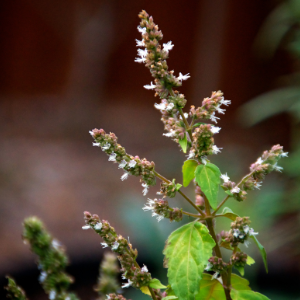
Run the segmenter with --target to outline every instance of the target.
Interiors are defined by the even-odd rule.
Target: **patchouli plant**
[[[120,145],[115,133],[107,133],[102,129],[94,129],[90,133],[94,139],[93,145],[101,148],[108,156],[108,160],[118,165],[123,171],[121,179],[126,180],[131,174],[140,178],[143,189],[143,195],[146,195],[150,187],[156,185],[156,179],[160,179],[159,199],[148,199],[143,210],[148,211],[160,221],[166,218],[180,223],[185,215],[195,219],[170,234],[163,252],[165,256],[164,267],[168,268],[168,285],[164,286],[158,279],[153,278],[147,266],[140,266],[136,260],[138,253],[127,239],[118,234],[108,221],[100,219],[98,215],[84,212],[85,223],[82,229],[92,229],[103,239],[102,246],[110,248],[116,254],[121,266],[122,277],[125,281],[121,288],[134,287],[151,296],[153,300],[177,299],[182,300],[202,300],[206,299],[225,300],[263,300],[268,298],[262,294],[252,291],[247,280],[231,272],[234,267],[243,277],[245,266],[253,264],[254,260],[239,248],[240,244],[249,245],[251,239],[259,250],[268,273],[266,251],[257,238],[258,233],[251,227],[251,222],[248,216],[240,217],[229,208],[224,206],[230,198],[240,202],[245,200],[249,191],[259,189],[266,175],[273,171],[282,171],[281,167],[277,164],[280,158],[288,155],[279,144],[264,152],[250,167],[250,172],[235,184],[230,177],[209,160],[208,156],[218,154],[222,150],[214,144],[214,136],[222,129],[210,123],[216,123],[219,118],[216,114],[225,114],[224,106],[230,105],[231,100],[225,100],[221,91],[212,92],[211,96],[203,100],[200,107],[191,106],[189,111],[184,112],[187,100],[177,89],[190,74],[175,76],[174,71],[168,71],[167,58],[174,45],[170,42],[161,45],[162,33],[147,12],[143,11],[138,15],[141,20],[138,30],[142,36],[142,40],[136,40],[138,51],[136,62],[144,63],[154,78],[150,85],[144,87],[155,91],[155,96],[159,96],[161,102],[153,106],[160,111],[165,131],[164,135],[176,142],[187,156],[182,168],[183,180],[182,184],[166,178],[156,171],[154,162],[131,155]],[[41,273],[40,281],[51,299],[78,299],[75,295],[67,292],[67,288],[72,279],[63,271],[67,261],[60,245],[44,229],[39,220],[34,218],[25,221],[24,239],[30,242],[33,251],[38,254]],[[118,269],[114,264],[114,257],[108,256],[101,273],[97,289],[101,300],[107,292],[106,299],[126,299],[118,293],[118,284],[115,279]],[[168,198],[174,198],[177,192],[190,204],[193,211],[185,211],[181,208],[174,208],[169,205]],[[222,217],[232,220],[231,226],[218,233],[215,230],[216,219]],[[182,190],[193,181],[195,189],[195,199],[190,199]],[[11,281],[10,285],[20,297],[14,299],[25,299],[24,293]],[[224,199],[219,203],[217,198],[220,185],[224,192]],[[222,251],[230,252],[230,258],[224,262]]]

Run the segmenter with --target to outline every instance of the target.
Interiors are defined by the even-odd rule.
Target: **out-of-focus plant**
[[[116,164],[124,172],[120,179],[125,180],[131,175],[141,178],[144,197],[150,188],[156,184],[156,178],[161,181],[159,193],[161,199],[149,199],[142,210],[149,211],[159,221],[166,219],[180,223],[185,215],[195,220],[186,224],[172,232],[168,238],[163,252],[165,256],[164,265],[168,270],[168,286],[164,286],[158,279],[152,277],[146,265],[140,266],[137,261],[138,252],[127,239],[117,233],[107,220],[101,220],[98,215],[84,212],[85,225],[81,228],[94,230],[103,240],[103,248],[109,247],[116,254],[121,265],[122,278],[126,281],[121,288],[133,287],[150,296],[154,300],[167,300],[171,299],[188,300],[212,299],[219,300],[264,300],[269,299],[262,294],[252,291],[247,280],[232,273],[234,267],[243,277],[245,265],[252,265],[255,261],[240,249],[240,245],[248,246],[251,239],[261,253],[267,273],[268,269],[266,251],[257,238],[257,233],[250,226],[251,221],[248,216],[240,217],[229,208],[224,206],[231,199],[241,202],[245,200],[249,191],[259,188],[266,175],[274,171],[281,171],[282,167],[278,166],[278,161],[287,155],[281,145],[275,145],[268,151],[264,151],[258,159],[250,165],[250,172],[236,183],[230,180],[228,174],[222,174],[218,167],[209,161],[208,156],[218,154],[222,149],[215,145],[214,136],[222,129],[206,122],[218,123],[216,113],[225,114],[225,109],[221,105],[228,106],[232,101],[225,100],[221,91],[213,92],[210,97],[204,99],[200,107],[191,106],[188,113],[183,111],[187,101],[184,95],[175,90],[182,85],[182,81],[190,78],[189,74],[176,76],[173,71],[168,70],[167,60],[170,51],[174,46],[171,41],[161,45],[162,33],[149,15],[144,10],[138,15],[141,20],[138,30],[142,36],[142,40],[137,40],[138,56],[134,61],[146,64],[155,80],[144,88],[155,90],[155,96],[159,96],[161,103],[153,105],[159,110],[166,131],[165,135],[177,143],[183,152],[188,154],[182,168],[183,180],[182,184],[166,178],[157,171],[154,163],[129,154],[119,143],[115,133],[107,133],[102,129],[94,129],[90,133],[94,140],[93,145],[100,148],[108,156],[108,160]],[[31,218],[25,221],[24,239],[30,243],[32,249],[39,257],[39,265],[42,271],[40,280],[51,300],[76,300],[76,296],[67,292],[71,279],[64,271],[67,261],[62,248],[45,230],[40,221],[35,218]],[[116,270],[103,264],[98,289],[101,299],[109,286],[115,293],[117,285],[113,280]],[[195,210],[191,212],[169,206],[168,198],[174,198],[177,193]],[[217,234],[215,225],[217,218],[227,218],[232,221],[228,231],[223,230]],[[193,180],[196,198],[190,199],[183,191],[183,187],[187,187]],[[121,295],[113,293],[107,295],[107,299],[126,299]],[[225,194],[223,199],[219,204],[218,195],[220,185]],[[223,259],[224,251],[229,253],[228,260]],[[111,280],[108,285],[104,280]]]

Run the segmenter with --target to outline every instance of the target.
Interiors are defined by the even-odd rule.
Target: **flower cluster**
[[[78,299],[74,294],[66,292],[73,279],[67,274],[64,271],[68,263],[68,259],[63,248],[58,241],[54,240],[51,236],[45,229],[42,222],[38,219],[33,217],[24,220],[24,227],[23,238],[25,242],[29,242],[31,246],[31,250],[39,257],[38,261],[41,272],[39,280],[45,290],[48,294],[50,300],[76,300]]]
[[[110,293],[116,293],[120,287],[117,280],[117,276],[120,271],[117,262],[117,258],[115,254],[110,252],[106,252],[104,255],[103,260],[101,264],[99,272],[100,274],[98,279],[98,283],[95,289],[98,292],[99,296],[98,300],[104,300],[104,296]]]
[[[148,285],[151,279],[151,275],[148,271],[146,266],[140,268],[136,261],[137,253],[137,249],[133,250],[130,242],[121,236],[117,234],[112,226],[110,226],[109,222],[104,220],[100,221],[99,216],[94,214],[93,216],[88,212],[84,212],[84,216],[86,224],[82,229],[88,229],[90,228],[95,230],[95,232],[101,236],[105,242],[101,244],[104,248],[109,247],[116,253],[118,253],[118,258],[122,267],[121,272],[123,272],[122,278],[128,280],[128,282],[122,285],[122,289],[131,286],[138,288]]]
[[[108,294],[106,298],[108,300],[126,300],[126,298],[119,294],[117,295],[113,293],[109,294]]]
[[[176,195],[177,190],[177,186],[175,182],[175,180],[174,178],[172,182],[167,182],[163,181],[161,182],[160,191],[156,194],[163,195],[164,195],[164,197],[174,198]]]
[[[246,199],[247,191],[261,188],[262,181],[266,175],[275,170],[281,172],[282,167],[278,166],[277,164],[280,158],[287,157],[288,153],[283,151],[283,147],[279,145],[275,145],[268,151],[264,151],[261,157],[259,157],[255,163],[251,164],[250,169],[250,174],[244,177],[241,182],[237,185],[233,182],[229,180],[230,178],[225,174],[221,175],[221,179],[223,179],[223,185],[220,186],[226,191],[229,191],[231,195],[238,201],[242,201]]]
[[[164,218],[167,218],[171,220],[169,221],[174,221],[178,222],[182,220],[183,216],[182,211],[182,209],[169,207],[168,202],[167,200],[162,199],[156,200],[158,199],[151,200],[153,199],[148,199],[147,203],[143,209],[145,211],[149,211],[153,210],[152,215],[156,217],[158,221],[160,221]]]
[[[156,184],[156,180],[154,172],[155,165],[154,162],[150,162],[144,158],[145,159],[141,159],[137,156],[134,157],[126,153],[125,148],[118,144],[116,134],[112,133],[107,134],[103,129],[95,129],[89,132],[96,142],[92,144],[95,146],[101,147],[102,151],[109,155],[109,160],[119,164],[119,168],[123,169],[124,173],[121,178],[123,180],[127,179],[129,175],[140,176],[142,177],[142,186],[144,187],[143,194],[146,195],[148,191],[149,186],[152,186]]]
[[[221,274],[227,270],[228,264],[229,263],[226,263],[220,258],[216,256],[213,256],[209,258],[208,263],[205,269],[207,271],[212,271],[216,272],[213,276],[213,278],[217,278],[218,275]]]
[[[244,267],[246,265],[247,259],[247,254],[243,252],[235,252],[231,257],[231,262],[233,266],[240,267]]]
[[[18,286],[17,285],[13,279],[9,277],[7,277],[8,281],[8,285],[4,288],[7,290],[7,298],[14,300],[27,300],[25,293],[22,289]]]
[[[202,209],[206,208],[205,207],[205,203],[204,196],[205,196],[201,189],[195,180],[194,179],[195,187],[195,204],[201,208]]]
[[[249,241],[247,240],[249,236],[253,235],[253,236],[258,234],[259,233],[255,233],[253,229],[249,227],[249,226],[251,222],[248,217],[237,217],[235,221],[231,223],[231,229],[228,234],[226,238],[224,240],[232,245],[230,246],[236,248],[240,242],[241,243],[245,244],[248,248]]]

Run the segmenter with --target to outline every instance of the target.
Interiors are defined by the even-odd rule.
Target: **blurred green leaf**
[[[154,278],[149,282],[149,286],[152,288],[157,289],[165,289],[168,287],[164,285],[158,280],[159,279]]]
[[[235,219],[239,216],[233,212],[230,208],[226,207],[225,206],[221,214],[230,219],[234,221],[235,221]]]
[[[232,289],[230,294],[232,298],[232,300],[270,300],[270,299],[263,295],[259,293],[252,291],[248,291],[244,290],[240,291]]]
[[[186,153],[187,149],[187,139],[186,134],[185,134],[183,139],[179,139],[179,141],[178,141],[184,153]]]
[[[251,235],[250,237],[252,238],[259,249],[260,252],[262,256],[266,271],[268,273],[267,255],[265,250],[264,248],[259,242],[256,237],[257,236]]]

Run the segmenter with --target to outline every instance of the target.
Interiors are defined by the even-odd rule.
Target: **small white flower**
[[[101,230],[102,228],[102,223],[100,222],[98,222],[94,227],[95,230]]]
[[[116,158],[117,154],[113,152],[112,152],[109,157],[108,161],[116,161]]]
[[[145,58],[147,56],[148,52],[148,50],[146,49],[138,49],[137,52],[138,50],[138,54],[141,58]]]
[[[227,174],[226,172],[226,174],[222,174],[220,177],[224,182],[224,183],[228,182],[230,178]]]
[[[169,111],[173,109],[174,107],[174,103],[169,103],[166,108],[167,111]]]
[[[127,279],[123,273],[122,276],[121,276],[123,280],[126,280]]]
[[[167,42],[169,43],[164,43],[163,46],[163,50],[167,52],[169,52],[170,49],[171,51],[174,46],[172,43],[172,41]]]
[[[210,117],[211,121],[215,122],[216,124],[217,122],[217,120],[221,118],[215,116],[215,112],[213,112]]]
[[[127,173],[126,171],[121,177],[122,182],[123,181],[127,179],[129,175],[128,171]]]
[[[106,300],[110,300],[112,298],[108,295],[106,295]]]
[[[246,236],[242,234],[238,236],[240,237],[238,238],[242,239]]]
[[[148,90],[152,89],[155,89],[156,88],[156,84],[155,86],[152,81],[151,81],[150,85],[144,85],[145,90],[146,89],[150,89]]]
[[[256,164],[260,164],[259,165],[263,163],[264,162],[261,157],[259,157],[256,162]]]
[[[142,34],[145,34],[146,32],[146,27],[137,26],[139,27],[137,27],[138,31]]]
[[[100,143],[92,143],[94,147],[95,146],[100,147]]]
[[[205,156],[201,158],[202,165],[203,163],[205,166],[208,162],[207,158]]]
[[[283,168],[277,165],[277,162],[274,166],[274,170],[280,172],[282,172]]]
[[[217,153],[221,152],[221,150],[219,150],[224,148],[219,148],[215,145],[212,146],[213,154],[217,154]]]
[[[252,227],[249,231],[249,236],[254,236],[260,234],[258,232],[254,232],[254,230]]]
[[[218,132],[222,129],[220,127],[212,126],[211,125],[211,129],[210,129],[213,134],[220,133]]]
[[[122,288],[127,288],[131,286],[133,282],[129,279],[128,278],[128,283],[124,283],[122,286]]]
[[[171,129],[168,133],[163,133],[164,136],[169,137],[174,137],[176,134],[175,130]]]
[[[233,236],[237,238],[240,234],[240,231],[237,229],[233,229]]]
[[[148,268],[144,265],[143,266],[141,269],[142,272],[148,272]]]
[[[189,117],[189,114],[185,112],[184,114],[183,114],[186,119]]]
[[[61,243],[55,239],[53,239],[52,242],[52,247],[57,250],[58,250],[61,245]]]
[[[68,296],[64,299],[66,300],[70,300],[72,299]]]
[[[142,58],[136,57],[138,58],[135,58],[134,62],[141,63],[145,63],[146,59],[145,57],[140,57]]]
[[[189,73],[185,75],[183,75],[180,71],[179,76],[177,79],[181,81],[184,80],[188,80],[186,79],[190,78]]]
[[[255,182],[254,184],[254,188],[259,189],[260,189],[262,181],[260,182]]]
[[[156,214],[157,213],[152,213],[152,216],[158,216],[156,218],[158,222],[159,222],[164,219],[164,216]]]
[[[195,152],[191,150],[189,153],[189,156],[188,154],[187,159],[191,159],[195,157]]]
[[[136,46],[139,47],[144,47],[145,46],[144,39],[140,40],[136,39]]]
[[[209,261],[205,269],[205,271],[210,271],[212,268],[213,266]]]
[[[226,106],[229,106],[227,105],[231,104],[231,100],[224,100],[224,97],[222,97],[222,101],[221,99],[220,104],[222,104]]]
[[[155,103],[154,106],[156,109],[161,110],[165,110],[166,108],[166,104],[165,103],[161,103],[159,104]]]
[[[39,277],[39,281],[40,283],[44,282],[47,276],[47,273],[43,271],[43,273],[42,271]]]
[[[288,152],[284,152],[279,156],[282,157],[288,157]]]
[[[235,186],[232,190],[231,188],[231,193],[239,193],[240,192],[240,188],[236,186],[236,188]]]
[[[134,168],[137,163],[135,160],[131,160],[128,164],[128,167],[133,168]]]
[[[149,198],[148,199],[146,203],[144,208],[143,206],[143,210],[146,211],[152,210],[154,209],[155,201]]]
[[[216,111],[221,114],[225,114],[226,109],[221,109],[219,106],[218,108],[217,106]]]
[[[102,147],[102,151],[108,150],[111,146],[111,144],[107,142],[108,143],[105,143]]]
[[[100,243],[102,246],[102,248],[104,248],[108,247],[108,244],[104,242]]]
[[[126,166],[127,162],[123,159],[119,165],[118,168],[122,168],[122,169]]]
[[[94,136],[94,135],[93,131],[89,131],[89,133],[93,138]]]
[[[144,196],[148,193],[149,187],[150,186],[146,183],[142,183],[142,187],[144,188],[142,192]]]
[[[113,250],[117,250],[119,246],[119,243],[116,241],[115,241],[112,246],[111,249]]]
[[[248,249],[248,245],[249,246],[251,242],[247,240],[246,241],[245,239],[244,244]]]
[[[53,291],[50,291],[49,295],[49,299],[52,300],[54,300],[56,296],[56,291],[52,290]]]
[[[89,225],[86,225],[82,226],[83,231],[84,230],[87,230],[91,228],[91,226]]]
[[[213,275],[211,280],[216,279],[218,278],[219,274],[219,272],[215,272],[214,275]]]
[[[249,230],[250,229],[248,225],[244,225],[246,226],[243,226],[243,231],[244,229],[245,234],[248,234]]]

